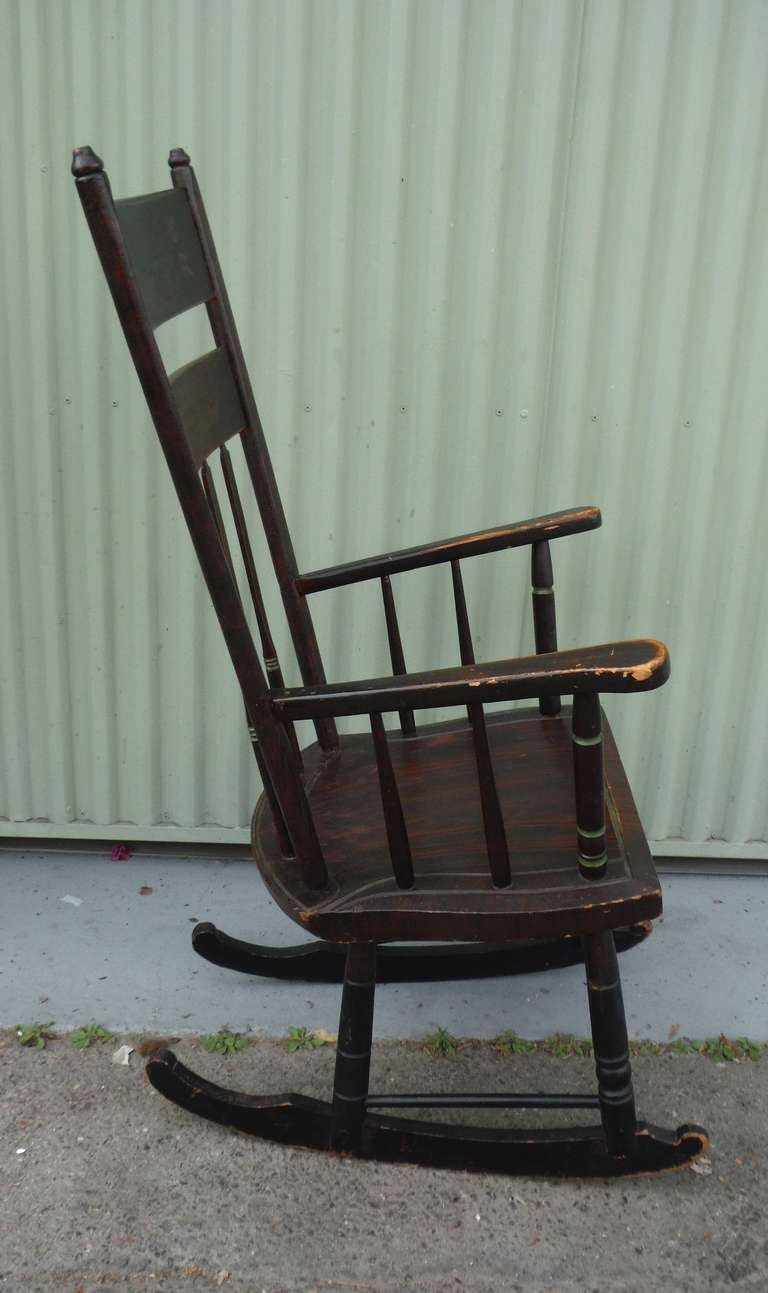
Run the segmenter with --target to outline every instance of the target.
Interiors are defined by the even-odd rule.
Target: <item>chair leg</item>
[[[333,1089],[330,1137],[330,1149],[341,1152],[354,1152],[359,1149],[368,1093],[372,1038],[376,965],[376,944],[350,944],[347,951],[340,1015]]]
[[[610,930],[583,937],[583,945],[601,1116],[609,1152],[619,1157],[632,1153],[635,1147],[637,1132],[637,1122],[624,1006],[614,936]]]
[[[333,1096],[330,1102],[291,1093],[260,1096],[226,1089],[191,1071],[168,1050],[157,1051],[147,1062],[147,1075],[153,1086],[181,1108],[233,1129],[283,1144],[352,1154],[365,1159],[505,1174],[586,1177],[624,1176],[680,1169],[707,1151],[709,1142],[704,1128],[686,1124],[673,1131],[636,1121],[627,1048],[627,1039],[613,934],[597,934],[583,939],[599,1088],[598,1097],[565,1094],[368,1096],[377,950],[372,944],[351,945],[347,951]],[[383,1115],[377,1110],[389,1107],[588,1108],[600,1104],[602,1124],[575,1127],[523,1129],[461,1126]]]

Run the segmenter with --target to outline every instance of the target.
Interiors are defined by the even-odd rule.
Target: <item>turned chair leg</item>
[[[347,951],[332,1102],[295,1094],[256,1095],[228,1090],[189,1070],[169,1050],[159,1050],[148,1059],[147,1072],[151,1085],[182,1108],[220,1124],[273,1142],[354,1155],[379,1161],[498,1173],[582,1177],[612,1177],[679,1169],[708,1151],[708,1134],[700,1127],[684,1124],[675,1131],[636,1122],[623,1009],[612,933],[583,937],[599,1088],[598,1095],[549,1094],[368,1095],[377,948],[371,944],[350,945]],[[570,1127],[525,1129],[454,1126],[382,1113],[386,1108],[595,1108],[599,1103],[603,1124]]]
[[[331,1114],[330,1149],[343,1152],[353,1152],[359,1148],[368,1095],[375,991],[376,944],[350,944],[347,950],[345,973],[340,1014]]]
[[[611,930],[597,934],[583,936],[583,944],[592,1032],[602,1121],[609,1152],[619,1157],[629,1154],[635,1146],[637,1125],[625,1013],[614,938]]]

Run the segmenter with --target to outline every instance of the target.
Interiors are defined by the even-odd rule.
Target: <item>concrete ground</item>
[[[334,985],[299,985],[238,975],[203,962],[191,949],[189,933],[197,920],[211,920],[232,935],[256,942],[283,945],[303,941],[303,933],[272,904],[252,862],[191,856],[184,858],[138,853],[126,862],[110,862],[108,854],[0,851],[3,915],[0,927],[0,1028],[38,1019],[54,1019],[61,1029],[96,1021],[110,1028],[203,1034],[224,1026],[269,1037],[283,1036],[288,1023],[336,1031],[340,989]],[[666,1040],[673,1029],[681,1036],[743,1035],[768,1042],[768,959],[765,954],[765,930],[768,919],[768,882],[765,876],[664,874],[665,912],[648,941],[621,959],[630,1036]],[[442,1024],[458,1035],[490,1038],[506,1027],[533,1039],[560,1032],[590,1035],[583,970],[572,968],[520,978],[443,984],[386,986],[377,993],[375,1029],[378,1039],[417,1039]]]
[[[325,1290],[389,1293],[505,1292],[634,1293],[768,1288],[768,1058],[724,1065],[699,1056],[669,1054],[635,1060],[640,1111],[660,1124],[700,1121],[712,1132],[711,1174],[682,1173],[624,1181],[556,1182],[360,1163],[249,1140],[193,1118],[168,1103],[145,1083],[137,1056],[127,1069],[111,1064],[112,1044],[80,1053],[63,1037],[40,1051],[22,1049],[10,1032],[0,1038],[3,1099],[0,1103],[0,1288],[9,1293],[190,1292],[221,1287],[228,1293],[310,1293]],[[538,1054],[503,1058],[486,1045],[468,1048],[453,1059],[434,1059],[416,1044],[382,1043],[375,1050],[373,1086],[380,1089],[576,1089],[592,1087],[591,1061]],[[332,1066],[331,1048],[289,1056],[279,1042],[261,1041],[231,1059],[212,1055],[188,1039],[176,1049],[195,1068],[229,1085],[261,1092],[290,1089],[325,1096]]]
[[[576,1293],[768,1289],[768,1058],[727,1064],[702,1057],[669,1053],[635,1060],[640,1115],[665,1126],[699,1121],[712,1132],[711,1172],[612,1182],[548,1182],[359,1163],[252,1141],[199,1121],[170,1105],[145,1083],[138,1054],[127,1069],[111,1064],[114,1043],[79,1053],[65,1035],[41,1050],[22,1049],[12,1030],[0,1035],[0,1289],[15,1293],[93,1293],[100,1291],[183,1293],[218,1287],[243,1293],[318,1293],[322,1290],[363,1290],[367,1293],[546,1290]],[[329,1090],[333,1048],[288,1055],[282,1041],[290,1024],[336,1031],[340,988],[257,980],[218,969],[194,957],[188,935],[196,919],[212,919],[230,934],[275,945],[300,941],[300,934],[270,902],[251,862],[137,854],[123,863],[95,853],[0,853],[5,918],[0,927],[0,1027],[52,1019],[62,1031],[95,1021],[113,1031],[181,1035],[176,1051],[194,1067],[223,1084],[255,1092],[294,1090],[325,1097]],[[768,967],[764,953],[768,892],[763,876],[678,875],[664,876],[666,911],[649,942],[621,957],[630,1032],[636,1038],[738,1036],[768,1041]],[[373,1089],[594,1090],[592,1061],[537,1053],[503,1058],[485,1042],[468,1043],[456,1058],[437,1060],[418,1041],[440,1024],[458,1036],[488,1039],[509,1028],[526,1037],[589,1032],[582,970],[577,967],[524,978],[383,987],[377,993]],[[231,1059],[210,1054],[192,1036],[226,1026],[259,1039]]]

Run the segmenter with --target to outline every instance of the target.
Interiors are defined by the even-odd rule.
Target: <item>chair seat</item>
[[[415,736],[388,735],[412,851],[415,883],[409,890],[399,889],[393,877],[371,735],[343,735],[339,752],[328,756],[315,743],[304,751],[308,795],[331,881],[321,895],[305,887],[297,863],[281,857],[270,811],[263,796],[253,816],[252,849],[271,893],[288,915],[318,936],[332,941],[455,940],[512,941],[600,931],[658,916],[663,904],[653,863],[609,725],[604,718],[608,866],[603,879],[584,879],[578,869],[569,707],[558,717],[542,718],[537,709],[517,709],[485,716],[508,843],[512,880],[508,887],[495,888],[489,873],[471,728],[466,718],[419,728]]]

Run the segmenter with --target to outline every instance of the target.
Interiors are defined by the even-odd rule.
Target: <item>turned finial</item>
[[[90,146],[74,148],[71,170],[76,179],[103,172],[103,161],[93,150]]]
[[[168,162],[169,167],[173,169],[184,166],[189,166],[191,160],[187,152],[182,148],[175,148],[170,151]]]

